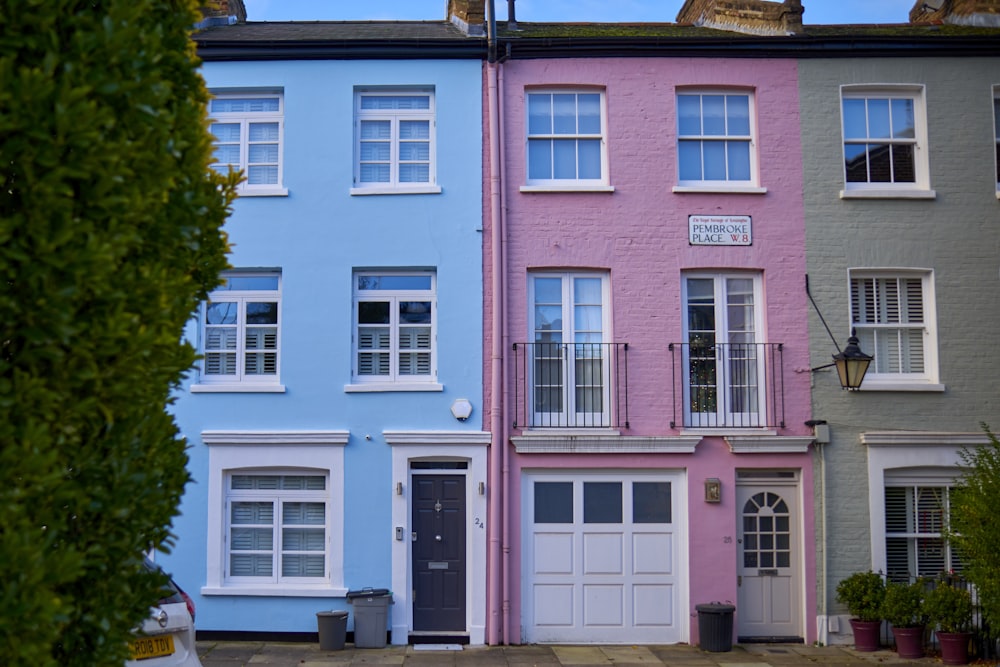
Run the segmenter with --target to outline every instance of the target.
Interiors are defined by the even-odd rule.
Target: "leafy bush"
[[[915,582],[906,584],[888,581],[882,606],[882,616],[894,626],[899,628],[924,626],[927,621],[923,603],[925,584],[921,579]]]
[[[187,480],[185,445],[167,408],[172,389],[195,359],[194,349],[180,342],[185,323],[225,266],[226,243],[221,231],[237,179],[209,172],[212,149],[205,123],[206,92],[188,33],[198,16],[196,0],[0,0],[0,317],[0,655],[8,665],[77,666],[122,665],[131,629],[146,616],[161,583],[142,569],[143,550],[170,546],[170,525]]]
[[[990,444],[973,450],[966,449],[960,454],[965,470],[952,494],[949,539],[961,554],[964,565],[963,575],[975,584],[979,604],[985,619],[990,626],[1000,629],[1000,523],[997,519],[1000,514],[1000,443],[986,424],[981,424]]]
[[[954,586],[950,582],[942,581],[927,594],[925,600],[925,609],[930,623],[938,627],[939,631],[950,633],[968,631],[971,626],[973,611],[971,595],[968,590]]]
[[[851,616],[863,621],[876,621],[881,620],[882,606],[885,595],[885,583],[882,576],[871,571],[857,572],[839,582],[836,589],[837,600],[847,606]]]

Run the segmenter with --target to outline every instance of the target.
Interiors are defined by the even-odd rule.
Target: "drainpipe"
[[[502,499],[505,494],[501,474],[505,444],[503,422],[503,300],[500,192],[499,122],[496,53],[496,28],[494,0],[486,0],[488,48],[487,75],[488,137],[490,154],[489,183],[491,234],[491,300],[492,316],[491,339],[491,394],[490,417],[491,445],[490,456],[489,537],[489,567],[488,571],[489,611],[487,643],[494,646],[499,643],[499,631],[502,621],[501,615],[502,585],[501,574],[502,546],[501,541]]]
[[[505,399],[502,403],[503,481],[504,494],[503,499],[502,532],[503,566],[503,636],[505,644],[511,644],[510,613],[511,578],[510,573],[510,526],[511,522],[510,463],[510,406],[504,393]],[[499,149],[498,154],[501,172],[500,185],[506,181],[504,151],[505,141],[503,103],[504,79],[503,69],[497,66],[498,75],[497,92],[499,127]],[[500,195],[500,207],[501,277],[501,285],[508,286],[507,255],[507,231],[505,202],[501,186]],[[511,350],[509,324],[506,310],[507,301],[505,290],[502,294],[501,306],[504,310],[502,321],[502,350]],[[509,356],[504,354],[501,361],[503,384],[503,390],[507,392],[507,382],[509,367]],[[510,44],[507,47],[509,55]]]

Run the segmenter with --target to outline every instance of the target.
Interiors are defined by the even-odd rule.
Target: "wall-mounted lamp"
[[[473,410],[471,402],[467,399],[463,398],[459,398],[454,401],[451,407],[451,411],[454,417],[458,420],[464,422],[470,417]]]
[[[806,275],[806,292],[827,332],[839,353],[832,355],[833,363],[820,366],[811,369],[812,372],[836,366],[841,387],[846,390],[857,391],[862,383],[873,357],[862,352],[859,346],[859,341],[853,328],[846,347],[841,350],[814,300],[810,293],[808,275]]]
[[[706,503],[721,503],[721,480],[717,478],[709,478],[704,480],[704,499]]]

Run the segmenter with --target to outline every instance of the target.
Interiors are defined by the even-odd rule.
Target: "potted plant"
[[[876,651],[879,647],[882,607],[885,594],[885,584],[882,576],[870,571],[864,572],[857,572],[839,582],[836,589],[837,600],[846,605],[851,616],[851,624],[854,635],[856,651]]]
[[[905,584],[891,581],[886,583],[886,590],[882,608],[882,616],[891,624],[898,654],[901,658],[916,659],[923,657],[923,638],[926,621],[926,614],[923,603],[925,586],[923,581],[919,579],[913,583]]]
[[[971,636],[970,630],[973,612],[972,598],[968,590],[955,586],[952,581],[946,579],[938,583],[936,587],[927,593],[925,599],[925,609],[929,622],[936,627],[936,634],[941,650],[943,663],[950,665],[962,665],[968,662],[968,647]]]

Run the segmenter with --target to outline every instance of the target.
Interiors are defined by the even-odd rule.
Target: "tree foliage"
[[[180,342],[184,325],[225,267],[226,244],[221,228],[230,208],[236,179],[210,172],[211,144],[205,121],[206,92],[189,33],[198,17],[196,0],[0,0],[0,518],[0,662],[12,665],[122,665],[130,633],[157,598],[158,581],[140,567],[143,549],[170,547],[170,525],[187,480],[185,444],[167,410],[172,389],[195,360],[194,349]]]
[[[981,424],[990,441],[987,445],[974,449],[962,449],[961,458],[965,469],[952,494],[949,538],[964,560],[964,575],[975,584],[980,605],[986,621],[994,628],[1000,628],[1000,519],[1000,442],[986,424]]]

